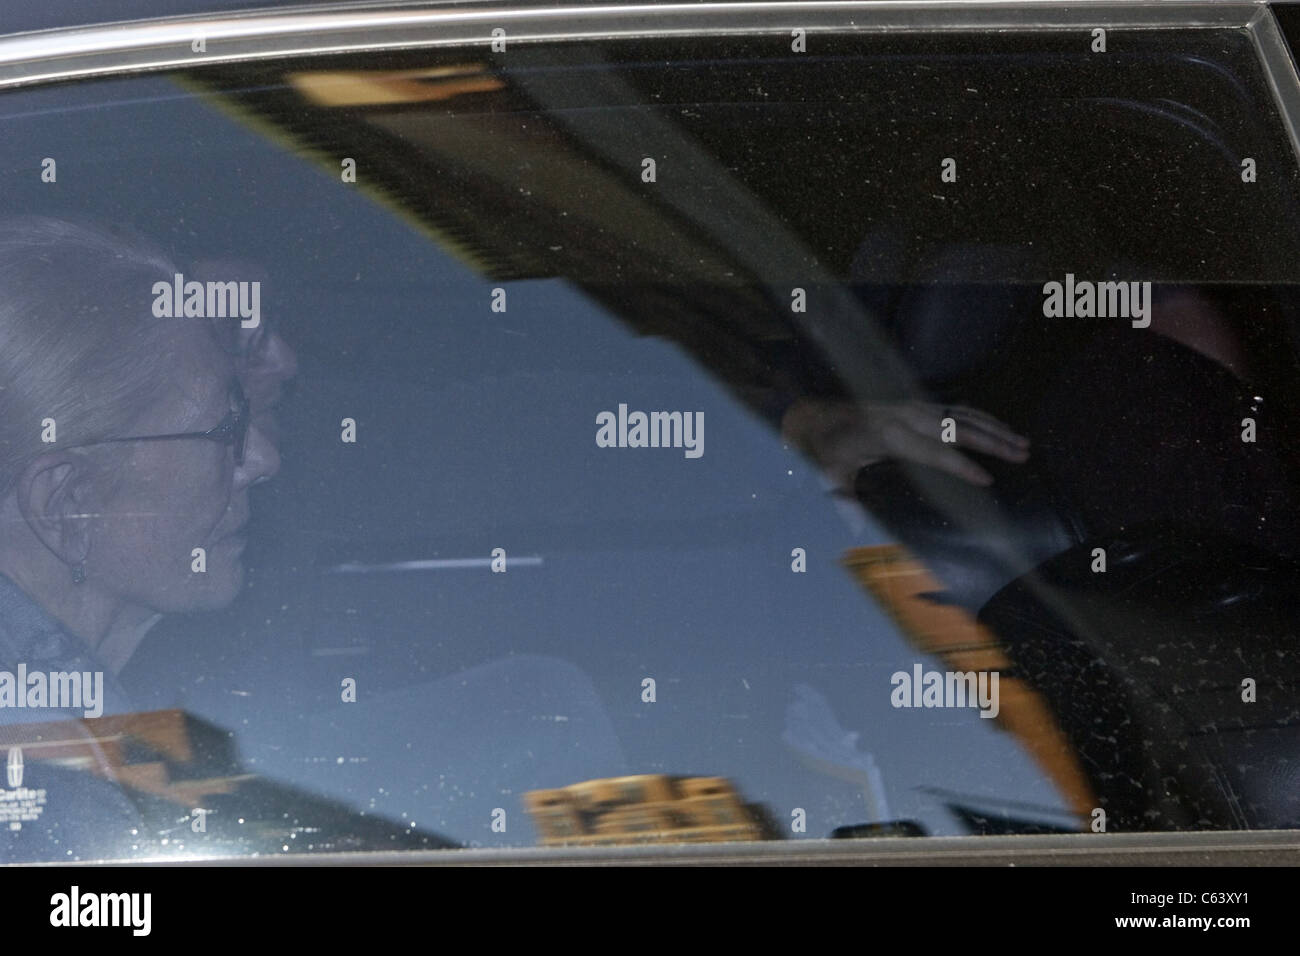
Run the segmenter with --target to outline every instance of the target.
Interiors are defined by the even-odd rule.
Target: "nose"
[[[296,353],[286,340],[273,331],[256,350],[254,354],[248,356],[239,373],[255,412],[274,407],[279,401],[282,384],[296,376],[298,368]]]
[[[243,464],[236,466],[234,478],[236,490],[241,490],[253,484],[268,480],[276,475],[280,469],[281,460],[277,447],[255,423],[250,423],[246,439]]]
[[[264,347],[264,353],[261,362],[266,368],[268,374],[281,382],[289,380],[295,376],[298,369],[298,365],[295,351],[284,338],[277,333],[272,331]]]

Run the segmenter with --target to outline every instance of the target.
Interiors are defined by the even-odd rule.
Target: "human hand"
[[[1029,441],[989,414],[966,406],[951,406],[915,401],[858,404],[844,401],[806,400],[797,401],[786,413],[782,422],[782,436],[811,456],[839,488],[851,491],[854,478],[861,467],[889,457],[934,467],[981,487],[993,483],[992,475],[956,448],[963,448],[1018,464],[1029,459]],[[952,442],[943,441],[944,419],[953,419]]]

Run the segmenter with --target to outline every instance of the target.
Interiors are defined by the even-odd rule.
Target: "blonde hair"
[[[40,455],[61,447],[115,436],[159,398],[166,353],[159,347],[158,336],[169,319],[156,319],[152,313],[152,285],[179,272],[165,254],[139,239],[122,237],[99,227],[48,217],[26,216],[0,219],[0,494],[7,493],[27,466]],[[57,443],[53,445],[40,441],[44,419],[55,421]]]

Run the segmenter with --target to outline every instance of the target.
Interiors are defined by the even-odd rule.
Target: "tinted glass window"
[[[8,93],[0,101],[6,220],[0,227],[4,543],[1,547],[0,740],[7,754],[7,859],[963,834],[1298,826],[1291,601],[1297,592],[1296,280],[1300,274],[1296,163],[1244,31],[1114,31],[1102,55],[1086,33],[818,36],[800,53],[784,38],[680,39],[267,61]]]

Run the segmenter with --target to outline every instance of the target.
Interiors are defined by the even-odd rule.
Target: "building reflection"
[[[633,844],[736,842],[780,838],[763,808],[745,803],[731,782],[722,777],[681,777],[653,774],[591,780],[556,789],[529,791],[523,800],[540,835],[542,846],[605,846]]]
[[[114,857],[282,855],[286,853],[434,849],[460,846],[435,833],[360,812],[345,804],[247,772],[239,763],[234,734],[178,709],[88,719],[0,726],[0,752],[17,755],[29,788],[44,787],[43,778],[59,779],[31,821],[12,829],[66,826],[57,814],[65,801],[61,788],[81,786],[82,774],[115,784],[138,812],[141,825],[123,833]]]

